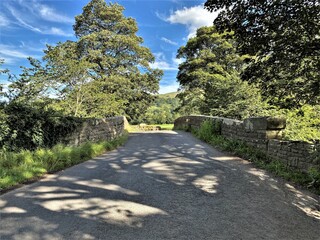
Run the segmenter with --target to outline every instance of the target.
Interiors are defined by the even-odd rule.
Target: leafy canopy
[[[206,114],[241,118],[256,114],[261,106],[259,92],[254,86],[250,86],[245,82],[240,79],[240,72],[244,66],[244,60],[249,57],[237,54],[234,46],[235,42],[227,33],[219,34],[215,27],[202,27],[197,30],[196,37],[189,39],[186,45],[179,49],[177,57],[186,60],[180,64],[177,78],[183,91],[178,96],[182,101],[182,107],[183,111],[190,109],[189,104],[193,106],[199,105],[199,110],[201,114]]]
[[[243,78],[252,82],[258,83],[262,91],[264,98],[271,103],[283,108],[292,108],[299,107],[306,103],[311,104],[319,104],[320,98],[320,23],[320,5],[318,0],[267,0],[263,1],[247,0],[207,0],[205,6],[208,10],[213,11],[220,10],[218,18],[213,22],[221,32],[228,31],[234,31],[234,35],[237,41],[237,47],[241,54],[249,54],[256,57],[251,59],[251,63],[243,74]]]

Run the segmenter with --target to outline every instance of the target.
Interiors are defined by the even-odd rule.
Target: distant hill
[[[172,92],[170,93],[161,94],[157,95],[160,97],[158,98],[165,98],[163,99],[171,98],[175,98],[178,93],[179,92]]]

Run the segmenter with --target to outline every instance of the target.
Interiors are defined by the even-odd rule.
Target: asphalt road
[[[206,239],[255,239],[283,239],[298,240],[320,239],[319,197],[296,189],[287,183],[256,169],[248,162],[218,151],[194,138],[189,133],[168,131],[131,134],[129,140],[125,146],[84,163],[47,177],[38,182],[0,196],[0,239],[34,240],[41,239],[65,239],[69,240],[92,239],[193,239],[197,240]]]

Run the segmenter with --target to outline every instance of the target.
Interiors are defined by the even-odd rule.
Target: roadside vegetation
[[[4,191],[9,188],[25,182],[35,180],[47,173],[52,173],[69,167],[85,161],[102,154],[106,151],[110,151],[123,144],[124,144],[127,138],[128,134],[124,134],[124,135],[111,141],[92,142],[88,142],[79,146],[67,146],[62,144],[58,144],[51,148],[39,148],[33,151],[27,150],[22,150],[17,152],[3,151],[0,152],[0,192]]]
[[[191,129],[191,131],[196,137],[213,146],[223,151],[229,152],[244,159],[251,161],[254,165],[262,169],[264,169],[276,175],[294,183],[298,185],[309,189],[318,194],[320,194],[320,169],[311,168],[308,172],[299,171],[299,170],[291,168],[287,166],[279,160],[275,160],[268,157],[268,156],[258,149],[250,146],[241,141],[228,139],[218,134],[219,126],[211,121],[204,121],[201,125],[199,129]]]

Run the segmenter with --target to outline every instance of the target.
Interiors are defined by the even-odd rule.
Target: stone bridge
[[[250,162],[219,151],[193,137],[190,133],[182,131],[133,132],[124,146],[81,164],[45,177],[40,181],[23,187],[0,196],[0,240],[13,239],[33,240],[42,239],[151,239],[211,239],[277,239],[320,239],[320,227],[319,196],[298,189],[284,181],[255,168]],[[117,118],[112,124],[97,122],[85,126],[89,136],[90,126],[98,126],[102,132],[102,125],[108,126],[108,131],[115,135],[118,131],[112,131],[112,125],[116,125],[118,129],[123,129],[123,120]],[[244,125],[254,130],[256,125],[240,123],[236,126]],[[180,122],[193,122],[190,117]],[[221,134],[227,133],[222,124]],[[238,134],[229,131],[230,136]]]

